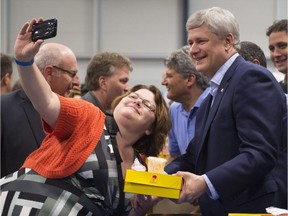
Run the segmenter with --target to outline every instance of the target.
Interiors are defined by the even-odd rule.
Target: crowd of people
[[[62,44],[31,40],[31,29],[33,24],[45,21],[41,18],[31,20],[23,25],[16,39],[13,56],[1,53],[1,207],[1,215],[145,215],[163,198],[154,196],[124,193],[123,188],[126,171],[136,161],[146,166],[146,158],[150,156],[158,156],[167,142],[170,157],[165,168],[165,173],[181,176],[183,180],[179,199],[171,200],[177,204],[189,203],[199,207],[195,210],[205,216],[226,216],[230,213],[265,213],[266,208],[272,206],[287,209],[287,20],[278,20],[267,28],[267,34],[271,60],[278,71],[284,74],[284,80],[278,82],[271,71],[267,70],[267,62],[263,50],[256,44],[250,41],[240,41],[239,24],[231,12],[218,6],[197,11],[188,18],[186,25],[188,44],[167,55],[164,60],[165,70],[161,84],[167,88],[167,97],[171,102],[166,103],[160,90],[155,86],[142,83],[132,87],[128,85],[130,74],[133,70],[133,63],[128,57],[116,52],[105,52],[94,54],[87,67],[85,82],[82,86],[78,75],[77,57],[70,48]],[[13,88],[13,62],[20,77]]]

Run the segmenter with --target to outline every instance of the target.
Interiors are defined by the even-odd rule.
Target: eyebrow
[[[152,101],[154,101],[155,104],[155,101],[154,100],[150,101],[151,100],[146,99],[142,97],[137,93],[136,92],[132,92],[130,93],[135,93],[140,99],[148,101],[151,103],[152,103]],[[153,94],[154,96],[154,93]],[[153,105],[154,105],[154,104],[153,103]]]

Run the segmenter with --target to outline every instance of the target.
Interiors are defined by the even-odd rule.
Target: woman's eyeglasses
[[[128,97],[134,101],[138,99],[141,99],[142,103],[143,106],[150,111],[154,112],[155,114],[156,109],[154,105],[149,101],[140,97],[139,96],[139,95],[133,92],[130,93],[126,96]]]
[[[76,72],[74,71],[67,70],[57,66],[53,65],[51,66],[57,69],[67,73],[71,78],[74,78],[76,76],[77,72],[76,70]]]

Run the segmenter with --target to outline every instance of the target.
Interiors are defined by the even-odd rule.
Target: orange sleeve
[[[81,99],[75,99],[59,96],[61,107],[60,113],[54,129],[52,130],[47,123],[43,122],[44,129],[47,134],[46,138],[43,141],[39,149],[30,154],[24,163],[22,167],[32,169],[41,175],[48,178],[61,178],[69,176],[78,170],[85,162],[96,146],[103,132],[105,119],[105,114],[97,107],[92,104]]]

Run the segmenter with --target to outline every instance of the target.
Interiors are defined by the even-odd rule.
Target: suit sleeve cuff
[[[208,189],[208,193],[207,191],[209,197],[214,200],[215,200],[219,199],[219,195],[215,189],[213,185],[205,173],[204,175],[202,175],[207,185],[209,190]]]

